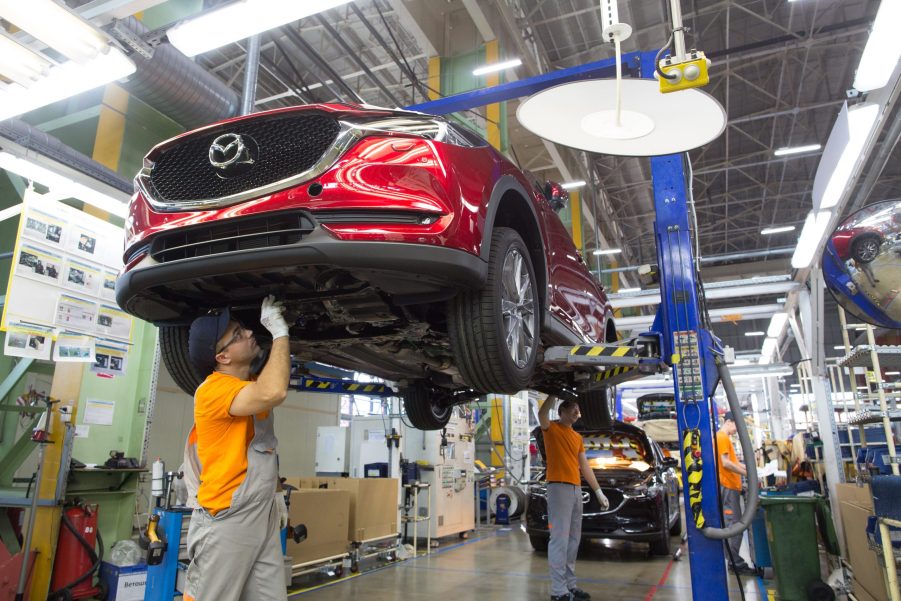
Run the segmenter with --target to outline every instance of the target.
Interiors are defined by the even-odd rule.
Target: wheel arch
[[[519,181],[511,175],[505,175],[500,178],[496,184],[489,200],[480,255],[483,260],[488,262],[490,253],[490,244],[485,244],[484,240],[490,240],[494,227],[508,227],[518,232],[527,246],[537,280],[538,288],[542,291],[539,295],[542,313],[548,306],[548,282],[547,265],[537,211],[528,193]]]

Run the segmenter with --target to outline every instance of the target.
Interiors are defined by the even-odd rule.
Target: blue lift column
[[[656,215],[655,234],[660,281],[661,301],[652,329],[662,335],[663,358],[673,365],[675,397],[680,441],[684,439],[686,429],[699,429],[702,463],[702,509],[707,526],[721,527],[718,484],[711,417],[716,411],[713,395],[718,379],[713,353],[714,341],[710,333],[701,329],[700,310],[693,256],[683,156],[679,154],[650,158]],[[728,601],[727,577],[723,541],[706,538],[696,527],[690,510],[688,476],[683,460],[683,504],[685,508],[693,598],[699,600]]]

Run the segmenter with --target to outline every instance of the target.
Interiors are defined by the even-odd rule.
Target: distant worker
[[[548,556],[551,580],[551,601],[573,600],[587,601],[591,596],[576,586],[575,565],[581,538],[583,504],[581,482],[582,477],[594,492],[602,511],[609,509],[609,503],[601,489],[586,456],[582,435],[574,430],[572,426],[581,416],[578,403],[566,400],[562,401],[557,409],[559,418],[556,422],[549,419],[549,413],[558,398],[550,394],[541,406],[538,415],[545,445],[549,537]]]
[[[260,322],[272,334],[273,342],[269,357],[257,379],[252,379],[251,366],[261,352],[252,331],[230,317],[227,309],[218,314],[199,317],[191,325],[189,336],[189,355],[199,373],[209,374],[195,392],[194,403],[195,427],[188,440],[185,466],[200,470],[196,486],[196,500],[190,498],[192,485],[188,479],[189,505],[194,505],[187,541],[187,552],[191,561],[187,571],[186,601],[280,601],[286,599],[286,585],[279,531],[288,521],[284,498],[277,490],[278,480],[276,451],[277,442],[273,429],[273,409],[286,399],[290,373],[289,328],[282,314],[284,307],[269,295],[262,303]]]
[[[739,519],[741,514],[742,482],[742,476],[747,476],[747,467],[738,460],[730,438],[737,430],[732,411],[725,413],[723,426],[717,431],[716,442],[716,447],[718,455],[718,469],[721,495],[723,506],[724,527],[728,528]],[[727,540],[732,562],[732,569],[739,574],[753,574],[757,572],[748,565],[740,555],[740,551],[743,534],[739,534]]]

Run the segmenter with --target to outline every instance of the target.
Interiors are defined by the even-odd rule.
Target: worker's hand
[[[282,337],[288,336],[289,332],[289,327],[282,314],[284,310],[284,306],[280,301],[278,303],[273,295],[269,295],[262,301],[260,321],[263,326],[271,333],[273,340]]]
[[[594,491],[596,495],[600,506],[602,511],[606,511],[609,507],[609,502],[607,498],[603,493],[601,488],[598,488]]]
[[[279,529],[281,530],[287,527],[288,523],[288,511],[285,499],[285,495],[284,491],[277,491],[275,494],[275,500],[276,506],[279,516]]]

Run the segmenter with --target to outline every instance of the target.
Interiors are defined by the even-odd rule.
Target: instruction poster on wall
[[[112,425],[114,416],[115,406],[115,402],[95,399],[87,399],[85,405],[85,412],[82,421],[83,424],[96,425]]]
[[[4,355],[46,360],[50,359],[52,343],[52,331],[48,328],[15,322],[9,325],[5,339],[4,350]]]
[[[53,349],[53,360],[59,362],[94,362],[95,358],[95,340],[92,336],[67,334],[59,334]]]
[[[9,278],[0,329],[9,330],[12,324],[24,324],[38,326],[120,342],[130,342],[134,320],[115,305],[115,281],[122,266],[121,257],[124,233],[122,228],[56,201],[46,200],[31,188],[25,193],[14,255],[14,267]],[[21,336],[14,341],[20,344]]]
[[[126,367],[128,350],[126,345],[109,344],[98,342],[95,348],[95,359],[90,371],[95,373],[110,376],[119,376],[124,374]]]

